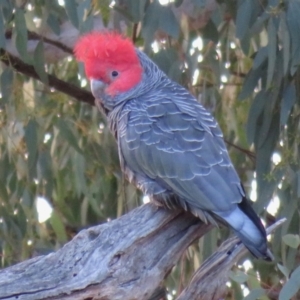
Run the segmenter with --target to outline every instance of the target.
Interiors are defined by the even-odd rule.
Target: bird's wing
[[[191,95],[184,91],[184,93],[176,96],[176,101],[168,98],[142,100],[144,102],[130,101],[124,108],[127,114],[126,126],[122,126],[123,130],[120,131],[119,140],[122,158],[129,169],[136,173],[145,175],[159,183],[168,190],[173,192],[186,201],[192,207],[210,211],[219,212],[230,211],[233,203],[240,203],[244,194],[238,176],[231,163],[223,139],[222,134],[215,120]]]

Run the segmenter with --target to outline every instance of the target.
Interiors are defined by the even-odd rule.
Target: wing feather
[[[132,100],[128,103],[124,109],[128,115],[126,129],[119,137],[119,142],[122,157],[127,167],[134,172],[146,176],[171,192],[176,194],[187,203],[189,207],[206,211],[221,212],[231,210],[235,203],[240,203],[244,195],[237,175],[230,161],[219,127],[211,115],[196,101],[186,92],[181,98],[172,99],[165,98],[152,100],[148,99],[144,107]]]

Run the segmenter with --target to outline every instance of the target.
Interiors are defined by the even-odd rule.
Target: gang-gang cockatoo
[[[90,81],[92,93],[95,97],[97,106],[106,114],[109,126],[117,140],[121,167],[128,180],[133,183],[152,199],[170,208],[180,206],[205,221],[213,222],[220,221],[230,226],[252,254],[258,258],[269,260],[273,257],[267,247],[265,228],[247,199],[239,178],[229,158],[220,128],[210,113],[183,87],[170,79],[141,51],[135,48],[130,40],[116,33],[91,32],[81,37],[74,48],[76,58],[84,63],[86,75]]]

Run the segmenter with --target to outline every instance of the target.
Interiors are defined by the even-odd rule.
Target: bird
[[[79,62],[83,62],[86,75],[90,82],[91,91],[97,106],[106,116],[108,125],[117,142],[121,169],[127,179],[158,205],[171,209],[180,207],[190,212],[202,220],[216,225],[222,223],[231,228],[250,252],[257,258],[269,261],[273,260],[273,256],[267,245],[266,232],[261,220],[255,212],[248,199],[240,179],[229,157],[220,127],[209,111],[205,109],[187,89],[172,80],[142,51],[136,48],[130,39],[115,31],[92,31],[80,37],[74,48],[75,57]]]

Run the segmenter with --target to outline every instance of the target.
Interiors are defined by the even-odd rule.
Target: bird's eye
[[[111,72],[112,77],[116,77],[120,74],[116,71],[112,71],[112,74]]]

